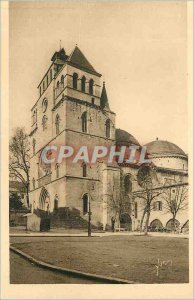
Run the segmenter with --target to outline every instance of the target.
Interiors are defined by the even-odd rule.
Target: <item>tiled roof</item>
[[[116,129],[116,144],[123,145],[132,145],[132,144],[140,146],[139,142],[135,139],[135,137],[126,131],[120,129]]]
[[[147,146],[147,152],[150,154],[166,154],[181,155],[186,156],[185,152],[179,147],[173,143],[169,142],[170,141],[158,140],[158,139],[156,140],[146,144],[145,146]]]
[[[71,63],[71,64],[75,65],[75,66],[90,72],[94,73],[99,76],[101,76],[100,74],[96,72],[96,71],[84,55],[78,47],[76,46],[70,56],[68,57],[67,62]]]

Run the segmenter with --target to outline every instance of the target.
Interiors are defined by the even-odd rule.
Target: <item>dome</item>
[[[165,154],[172,155],[176,155],[187,156],[183,150],[179,147],[173,143],[169,142],[170,141],[158,140],[158,139],[156,140],[146,144],[145,146],[147,147],[147,152],[150,154],[162,155]]]
[[[116,137],[116,144],[125,145],[132,145],[132,144],[140,146],[139,142],[135,139],[135,137],[126,131],[120,129],[116,129],[115,135]]]

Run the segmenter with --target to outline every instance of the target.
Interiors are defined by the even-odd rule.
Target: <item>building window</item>
[[[57,81],[57,89],[59,89],[60,83],[61,82]]]
[[[48,74],[47,74],[46,78],[47,82],[47,87],[49,85]]]
[[[94,82],[93,79],[90,79],[89,84],[89,94],[92,95],[93,95],[93,86]]]
[[[135,203],[134,213],[136,220],[138,217],[138,205],[136,201]]]
[[[84,92],[85,92],[85,90],[86,78],[84,75],[81,80],[81,91]]]
[[[61,78],[61,85],[64,89],[64,75],[62,75]]]
[[[81,117],[82,123],[82,132],[87,132],[87,112],[84,112]]]
[[[59,164],[56,164],[56,178],[59,178]]]
[[[37,114],[36,115],[36,110],[33,111],[32,120],[32,124],[35,124],[37,120],[36,116]]]
[[[82,173],[83,177],[87,177],[87,165],[84,163],[83,162],[82,169]]]
[[[84,215],[88,213],[88,196],[86,193],[83,197],[83,213]]]
[[[110,119],[106,120],[105,127],[106,133],[106,137],[109,138],[110,138],[110,120],[108,120]]]
[[[39,89],[40,97],[42,93],[41,89],[41,85]]]
[[[52,69],[50,69],[50,81],[52,81]]]
[[[36,141],[34,138],[32,143],[33,149],[33,155],[35,155],[35,151]]]
[[[162,211],[162,201],[158,201],[154,202],[154,210],[157,211]]]
[[[45,89],[45,82],[43,80],[43,92]]]
[[[93,97],[91,100],[92,105],[93,104],[95,103],[95,99]]]
[[[44,115],[42,119],[42,122],[43,130],[47,129],[47,123],[48,119],[46,115]]]
[[[56,130],[56,134],[57,136],[60,132],[60,118],[58,114],[57,113],[55,121]]]
[[[47,98],[44,98],[42,102],[42,107],[43,113],[47,110],[48,104],[48,102]]]
[[[75,73],[73,75],[73,88],[76,89],[77,89],[77,87],[78,75],[79,74]]]
[[[125,194],[127,194],[132,191],[132,183],[130,179],[130,175],[126,175],[128,176],[125,176],[124,181],[124,188]]]

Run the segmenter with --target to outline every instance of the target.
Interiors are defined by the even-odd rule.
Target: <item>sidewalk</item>
[[[88,235],[87,231],[76,229],[66,229],[62,228],[58,229],[51,229],[50,231],[46,232],[38,232],[26,231],[24,227],[11,227],[10,230],[9,236],[12,237],[41,237],[87,237]],[[92,232],[92,236],[94,237],[113,236],[140,236],[145,234],[138,232],[104,232],[100,231],[98,232]],[[149,236],[162,237],[168,237],[185,238],[189,238],[189,236],[190,235],[181,233],[182,234],[166,233],[155,232],[151,232],[150,231]]]

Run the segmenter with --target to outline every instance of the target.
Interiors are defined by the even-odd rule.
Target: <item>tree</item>
[[[131,191],[131,175],[127,174],[124,175],[121,171],[121,174],[118,178],[118,175],[113,175],[112,181],[112,185],[109,181],[108,192],[109,190],[108,197],[108,205],[109,211],[111,212],[113,220],[118,220],[120,225],[122,213],[126,213],[130,214],[131,206],[130,195]]]
[[[140,230],[142,230],[143,223],[145,216],[146,218],[144,230],[146,236],[147,235],[149,222],[151,211],[153,208],[153,200],[162,194],[162,190],[155,187],[157,186],[158,181],[156,172],[153,166],[151,165],[142,165],[139,169],[137,176],[137,181],[142,190],[135,193],[135,196],[144,200],[144,205],[142,217],[140,225]]]
[[[24,185],[26,190],[27,196],[27,204],[29,208],[29,171],[30,167],[29,158],[29,153],[30,149],[29,144],[29,140],[28,136],[25,132],[24,128],[19,128],[19,127],[15,129],[15,131],[14,136],[11,138],[9,148],[9,155],[10,153],[9,162],[9,168],[10,176],[12,176],[18,178]]]
[[[164,207],[166,210],[167,211],[171,213],[172,215],[173,230],[175,231],[176,229],[176,217],[178,212],[182,210],[185,210],[188,206],[188,200],[187,202],[188,194],[188,183],[176,182],[175,180],[174,183],[165,188],[163,193],[162,197],[164,200]]]
[[[9,207],[10,211],[12,209],[17,210],[22,208],[23,206],[23,202],[22,204],[21,197],[16,193],[10,193],[9,198]]]

